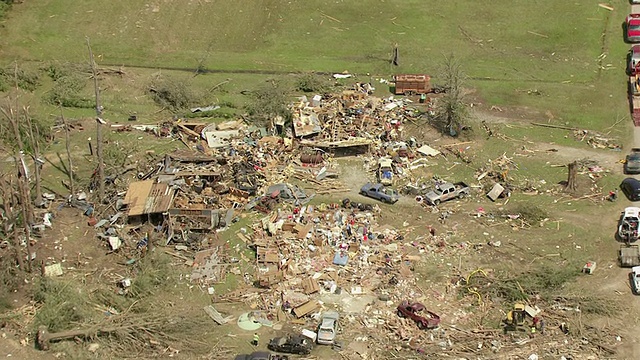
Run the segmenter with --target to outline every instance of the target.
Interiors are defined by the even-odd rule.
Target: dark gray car
[[[631,201],[640,201],[640,181],[634,178],[625,178],[620,185],[620,188],[627,198]]]
[[[640,148],[633,148],[630,153],[626,157],[624,167],[624,172],[627,174],[640,174]]]

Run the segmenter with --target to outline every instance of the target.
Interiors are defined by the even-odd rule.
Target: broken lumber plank
[[[181,124],[177,124],[178,127],[183,131],[188,134],[192,136],[195,136],[196,138],[200,138],[200,134],[199,134],[196,132]]]
[[[452,147],[462,145],[472,144],[474,142],[472,141],[464,141],[466,142],[461,142],[450,144],[445,145],[441,145],[441,147],[448,148],[448,147]]]
[[[598,6],[607,10],[612,11],[615,9],[613,7],[608,5],[609,4],[599,3]]]
[[[544,127],[561,129],[566,130],[571,130],[573,131],[580,130],[580,129],[572,127],[559,125],[550,124],[538,123],[531,123],[532,125],[537,126]]]

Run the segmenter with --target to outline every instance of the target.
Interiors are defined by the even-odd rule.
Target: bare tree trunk
[[[102,125],[103,121],[101,117],[102,113],[102,108],[100,104],[100,96],[95,63],[89,39],[87,36],[86,40],[89,53],[91,67],[94,84],[96,107],[96,117],[97,144],[96,148],[98,164],[98,193],[100,202],[104,199],[104,172],[103,151]]]
[[[23,157],[23,145],[16,114],[11,107],[8,112],[2,109],[3,113],[8,120],[16,138],[17,144],[14,154],[15,158],[15,164],[19,175],[17,180],[18,184],[20,202],[22,213],[22,220],[25,232],[28,255],[27,270],[31,273],[31,258],[30,227],[33,222],[34,216],[31,205],[29,181],[26,166]]]
[[[73,172],[73,163],[71,155],[70,147],[70,143],[69,130],[67,122],[61,108],[60,110],[64,128],[65,130],[65,143],[68,160],[68,165],[69,167],[68,172],[70,184],[70,191],[72,197],[75,193],[74,181]]]
[[[0,187],[2,191],[2,197],[4,206],[5,216],[7,217],[7,221],[3,222],[5,235],[9,238],[9,233],[12,232],[12,241],[11,246],[13,247],[18,265],[21,271],[25,271],[22,255],[20,249],[20,242],[16,219],[13,213],[13,207],[15,203],[13,194],[12,177],[9,177],[9,185],[4,177],[0,177]]]
[[[577,162],[575,161],[569,164],[568,165],[568,178],[565,190],[570,191],[576,191],[577,189]]]
[[[36,181],[35,188],[35,202],[36,206],[40,207],[43,202],[42,196],[41,185],[41,170],[39,146],[39,131],[36,127],[36,135],[34,137],[33,124],[26,108],[23,108],[24,114],[29,130],[29,137],[33,154],[34,165],[35,181]]]

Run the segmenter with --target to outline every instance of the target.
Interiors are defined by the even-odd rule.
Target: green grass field
[[[426,72],[437,78],[444,55],[454,54],[461,62],[470,82],[487,105],[526,107],[543,113],[548,110],[560,121],[597,130],[609,126],[616,118],[627,114],[623,68],[627,46],[622,40],[621,24],[627,11],[626,1],[618,0],[612,12],[599,7],[596,0],[579,2],[503,0],[490,2],[390,1],[312,1],[287,3],[276,1],[222,1],[150,2],[135,0],[110,2],[27,2],[14,6],[4,23],[0,38],[0,63],[58,61],[85,64],[88,60],[85,38],[90,37],[98,65],[194,70],[198,68],[221,73],[201,76],[192,82],[194,87],[206,88],[229,76],[234,80],[227,88],[233,92],[254,86],[266,78],[299,71],[348,72],[389,78],[393,73]],[[105,102],[112,101],[122,114],[157,110],[145,98],[141,86],[152,71],[134,70],[138,77],[127,85],[106,89]],[[400,67],[389,65],[393,44],[399,44]],[[265,75],[238,74],[238,72],[270,73]],[[529,95],[532,89],[541,95]]]

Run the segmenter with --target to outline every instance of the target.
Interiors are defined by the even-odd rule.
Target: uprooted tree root
[[[531,271],[523,272],[514,276],[509,274],[494,273],[490,276],[482,272],[477,273],[467,279],[467,289],[473,289],[474,293],[479,293],[484,298],[500,298],[511,302],[528,300],[532,296],[554,296],[554,292],[561,288],[563,284],[576,277],[574,269],[563,267],[554,269],[546,267],[542,267]]]

